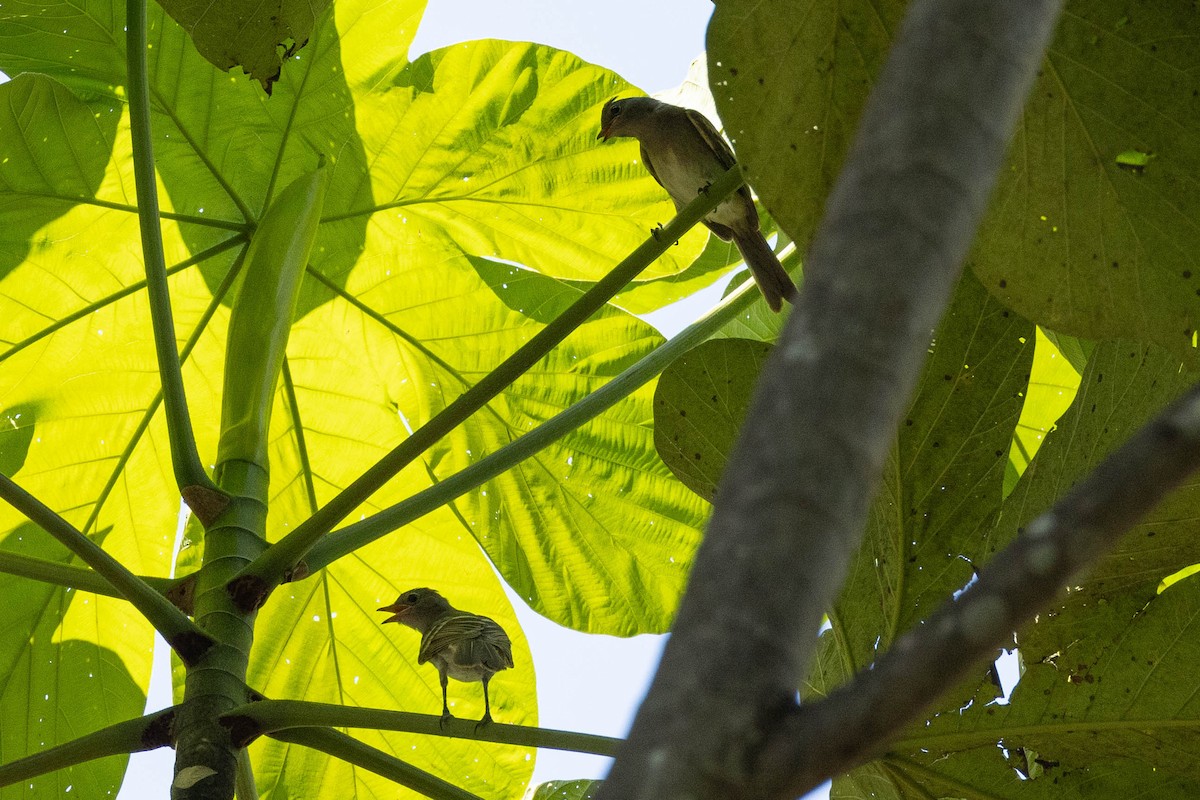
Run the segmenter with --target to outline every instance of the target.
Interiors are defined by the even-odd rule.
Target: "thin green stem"
[[[230,589],[241,604],[260,604],[271,590],[290,575],[309,550],[339,522],[412,461],[515,381],[606,303],[689,229],[696,224],[742,183],[740,169],[732,168],[687,206],[668,224],[635,250],[565,311],[490,373],[444,408],[291,533],[269,548],[230,583]]]
[[[0,786],[12,785],[57,770],[104,757],[156,749],[170,744],[169,730],[173,707],[138,718],[115,724],[74,740],[25,757],[0,766]]]
[[[204,469],[198,454],[186,402],[169,294],[160,224],[150,120],[150,107],[146,55],[146,9],[144,0],[131,0],[127,4],[127,84],[136,191],[143,252],[157,357],[163,389],[173,467],[180,491],[189,502],[197,495],[220,495]],[[202,521],[208,521],[215,514],[197,509]]]
[[[324,728],[291,728],[273,733],[272,738],[282,741],[305,746],[324,752],[387,778],[434,800],[480,800],[479,797],[416,767],[332,729]]]
[[[201,227],[214,228],[244,233],[248,233],[254,227],[249,223],[232,221],[168,211],[159,211],[159,218],[193,224]],[[53,201],[59,201],[72,206],[79,205],[100,207],[137,214],[138,206],[90,197],[82,198],[42,192],[23,191],[21,196],[41,198]]]
[[[477,731],[475,720],[452,719],[442,728],[441,716],[291,700],[265,700],[245,705],[221,716],[228,721],[236,720],[235,728],[245,730],[248,723],[253,723],[254,733],[272,735],[286,729],[301,727],[369,728],[455,738],[463,738],[521,746],[540,747],[614,757],[622,739],[566,731],[497,723],[488,724]]]
[[[6,476],[0,474],[0,497],[45,530],[111,584],[112,588],[137,608],[180,656],[185,663],[193,663],[212,644],[212,640],[157,590],[134,574],[107,552],[47,506],[24,490]]]
[[[118,598],[123,596],[103,576],[89,569],[22,555],[0,550],[0,572],[37,581]],[[139,576],[137,578],[152,587],[160,594],[166,594],[183,580],[157,577]]]
[[[747,281],[705,316],[682,331],[675,337],[596,391],[525,435],[459,472],[421,492],[368,518],[331,533],[314,546],[306,560],[310,570],[314,571],[450,502],[513,467],[605,411],[657,375],[683,353],[712,336],[720,327],[747,308],[757,298],[755,282]]]

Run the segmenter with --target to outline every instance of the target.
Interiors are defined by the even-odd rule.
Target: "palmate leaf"
[[[966,785],[1003,798],[1070,798],[1115,797],[1130,793],[1160,797],[1186,797],[1200,787],[1199,716],[1196,707],[1196,624],[1200,586],[1193,576],[1157,595],[1160,580],[1200,559],[1193,525],[1199,497],[1195,480],[1185,484],[1139,525],[1050,611],[1016,634],[1024,672],[1007,705],[979,703],[943,711],[905,736],[888,759],[893,780],[890,797],[926,796],[906,792],[904,775],[932,777],[932,785]],[[1001,547],[1023,525],[1164,405],[1192,384],[1192,376],[1180,370],[1180,359],[1157,348],[1123,342],[1097,344],[1082,376],[1078,395],[1007,500],[991,533],[976,542],[983,552]]]
[[[177,335],[199,451],[215,456],[228,307],[248,235],[277,191],[327,157],[331,173],[323,218],[300,299],[272,420],[270,539],[278,539],[537,331],[579,291],[557,279],[593,281],[674,212],[667,198],[632,157],[634,145],[595,143],[599,105],[624,85],[612,74],[547,47],[497,42],[468,43],[407,61],[422,2],[346,3],[318,17],[309,45],[287,62],[269,100],[250,80],[217,72],[196,53],[184,31],[151,7],[150,68],[154,139]],[[99,1],[80,8],[6,4],[0,11],[0,70],[19,77],[0,89],[0,106],[21,124],[0,126],[0,237],[0,412],[8,427],[4,463],[21,483],[144,574],[167,575],[179,499],[172,481],[146,304],[124,107],[123,8]],[[543,614],[572,627],[625,635],[667,628],[705,512],[703,504],[669,475],[651,446],[650,389],[644,389],[519,468],[309,579],[278,590],[259,615],[249,676],[270,694],[436,712],[436,674],[415,669],[416,646],[401,629],[380,629],[374,609],[413,585],[438,585],[455,603],[496,617],[513,633],[518,668],[496,679],[496,718],[508,722],[536,722],[532,663],[480,543],[506,580]],[[351,519],[406,497],[500,447],[579,399],[662,341],[650,327],[617,310],[605,310],[469,422],[396,477]],[[128,672],[134,689],[98,713],[94,726],[134,716],[148,680],[149,630],[122,603],[85,596],[73,601],[64,626],[86,605],[92,646],[117,654],[105,661]],[[372,740],[486,796],[512,796],[532,768],[523,751],[472,746],[414,754],[404,737],[389,734]],[[255,745],[256,765],[277,793],[341,776],[323,756],[268,742]],[[79,733],[34,734],[36,719],[5,703],[5,760]],[[2,635],[15,654],[4,680],[13,680],[19,659],[62,662],[49,640],[13,628]],[[647,279],[680,271],[698,254],[705,236],[693,232],[649,270]],[[191,525],[179,568],[197,567],[203,535]],[[51,630],[66,593],[55,590],[37,604]],[[451,694],[465,717],[479,712],[477,686]],[[9,542],[22,523],[12,511],[0,508],[0,534]],[[454,766],[477,758],[495,765],[464,778]],[[64,693],[95,691],[86,683],[62,680]],[[377,791],[373,778],[354,771],[362,791]],[[28,582],[14,580],[6,591],[27,592]]]
[[[270,6],[250,6],[230,0],[221,3],[168,0],[161,5],[191,36],[199,52],[220,69],[227,70],[237,65],[261,83],[267,93],[280,75],[282,60],[307,43],[316,17],[328,7],[329,1],[315,3],[294,1]]]
[[[805,692],[821,695],[871,663],[902,632],[926,616],[970,580],[977,540],[1000,510],[1003,477],[1033,354],[1033,325],[998,304],[971,275],[965,273],[935,338],[918,389],[884,470],[882,486],[873,503],[866,538],[852,565],[844,590],[829,618],[834,628],[825,636],[816,671],[808,679]]]
[[[971,258],[970,266],[988,290],[1031,320],[1056,331],[1092,339],[1124,337],[1156,342],[1189,359],[1196,357],[1195,333],[1200,322],[1200,206],[1200,194],[1193,189],[1200,177],[1200,42],[1191,0],[1156,0],[1133,7],[1120,0],[1068,2],[1017,130]],[[710,79],[729,90],[716,93],[718,109],[750,181],[784,230],[804,246],[811,236],[848,148],[863,106],[907,6],[902,1],[804,4],[802,14],[790,0],[720,4],[709,29]]]

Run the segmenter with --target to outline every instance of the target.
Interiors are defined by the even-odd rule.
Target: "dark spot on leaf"
[[[1000,288],[1006,288],[1007,284],[1007,283],[1005,279],[1001,279],[998,284]]]

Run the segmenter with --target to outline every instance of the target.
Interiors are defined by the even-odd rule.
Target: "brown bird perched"
[[[476,728],[492,721],[487,683],[495,673],[513,666],[511,641],[501,626],[490,618],[456,609],[434,589],[418,588],[402,593],[394,604],[377,609],[393,615],[384,621],[401,623],[422,633],[417,664],[431,662],[438,668],[443,697],[442,727],[452,718],[447,705],[447,677],[466,682],[482,681],[485,704],[485,713]]]
[[[681,209],[736,163],[733,152],[708,119],[697,111],[672,105],[647,97],[610,99],[601,111],[601,130],[596,138],[631,137],[639,139],[642,161],[656,181],[667,190],[677,209]],[[796,287],[761,233],[759,219],[748,187],[743,185],[703,219],[704,224],[723,241],[733,240],[772,311],[780,311],[783,299],[793,300]]]

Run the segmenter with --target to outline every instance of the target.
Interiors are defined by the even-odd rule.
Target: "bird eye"
[[[415,603],[419,600],[419,595],[415,592],[411,592],[406,595],[404,599],[406,603],[411,604]]]
[[[619,115],[622,107],[614,103],[610,106],[612,116]]]

